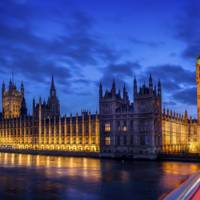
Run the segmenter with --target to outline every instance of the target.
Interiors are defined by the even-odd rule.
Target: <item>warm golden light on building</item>
[[[40,118],[34,120],[32,117],[19,118],[7,119],[0,121],[0,148],[14,149],[35,150],[46,150],[50,151],[54,150],[59,151],[74,151],[79,152],[83,151],[92,152],[99,152],[99,121],[98,114],[92,115],[89,113],[84,112],[81,116],[72,117],[72,115],[69,117],[64,116],[64,117],[42,119]]]

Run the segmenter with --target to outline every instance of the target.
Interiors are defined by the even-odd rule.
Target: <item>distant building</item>
[[[27,115],[27,111],[24,93],[24,86],[22,82],[21,89],[17,90],[16,86],[13,81],[10,81],[7,91],[4,82],[2,85],[2,113],[0,116],[0,149],[37,150],[60,151],[83,152],[99,152],[101,156],[114,157],[155,158],[158,153],[200,152],[200,56],[197,60],[196,69],[197,93],[197,109],[198,119],[193,119],[188,115],[187,111],[182,115],[168,109],[162,109],[162,89],[161,82],[154,84],[150,74],[148,84],[138,87],[136,78],[133,82],[133,100],[131,103],[125,84],[122,93],[116,89],[115,81],[113,81],[111,89],[103,91],[103,87],[101,82],[99,86],[99,114],[94,114],[84,111],[79,115],[60,116],[60,104],[57,96],[53,76],[51,81],[50,92],[47,102],[40,98],[37,104],[33,98],[32,115]]]

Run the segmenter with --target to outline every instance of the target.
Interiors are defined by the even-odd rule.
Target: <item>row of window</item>
[[[117,136],[115,137],[116,141],[116,144],[119,145],[132,145],[136,144],[141,145],[151,145],[152,141],[152,138],[148,136],[144,136],[136,137],[132,135],[129,139],[128,136],[124,135],[125,136]],[[105,136],[104,144],[108,146],[111,145],[111,137],[107,136],[106,138]],[[158,138],[155,138],[155,143],[157,143],[156,139]]]

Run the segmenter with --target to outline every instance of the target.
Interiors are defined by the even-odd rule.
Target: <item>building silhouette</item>
[[[151,74],[149,77],[148,84],[138,87],[136,77],[133,82],[133,102],[131,102],[125,84],[121,95],[120,89],[117,91],[116,85],[114,79],[111,89],[104,90],[101,82],[99,86],[99,113],[92,114],[87,111],[82,111],[80,115],[61,116],[60,111],[60,104],[56,93],[56,89],[53,76],[50,85],[50,92],[47,101],[41,99],[37,102],[33,98],[32,114],[28,116],[27,111],[23,83],[21,83],[21,87],[19,91],[13,81],[10,81],[8,89],[2,83],[2,114],[0,120],[0,149],[19,150],[61,151],[64,152],[97,152],[102,156],[113,157],[154,158],[160,153],[165,153],[200,152],[200,56],[196,64],[197,98],[197,119],[192,119],[188,114],[186,110],[183,115],[170,110],[162,108],[162,89],[161,82],[154,83]]]

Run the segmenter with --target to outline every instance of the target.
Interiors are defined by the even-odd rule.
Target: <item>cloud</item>
[[[83,70],[89,66],[96,66],[103,62],[104,64],[107,62],[111,63],[120,58],[120,54],[113,48],[103,42],[99,34],[94,31],[94,19],[79,10],[75,8],[70,12],[66,12],[66,9],[70,11],[69,7],[66,8],[65,0],[57,4],[52,3],[48,4],[39,4],[32,2],[29,3],[25,2],[20,3],[16,1],[10,1],[8,6],[6,6],[7,1],[1,1],[0,6],[0,14],[1,18],[0,23],[0,59],[2,76],[13,71],[28,80],[46,84],[46,78],[54,74],[57,81],[63,85],[68,84],[68,91],[70,85],[75,84],[80,86],[86,83],[82,80],[81,82]],[[52,23],[51,29],[55,29],[54,31],[50,30],[49,32],[46,26],[47,23]],[[56,22],[56,26],[53,26],[54,22]],[[52,11],[56,11],[54,15]]]
[[[199,38],[200,32],[200,24],[199,17],[200,19],[199,5],[199,1],[197,0],[190,0],[192,1],[187,1],[184,11],[178,18],[175,30],[175,38],[181,41],[185,44],[185,47],[182,52],[182,56],[185,58],[190,58],[195,59],[200,53],[200,36]]]
[[[166,90],[171,91],[177,90],[181,88],[183,86],[188,86],[194,85],[196,84],[195,79],[195,72],[193,71],[188,70],[179,65],[165,64],[163,65],[161,65],[149,67],[147,69],[147,73],[151,73],[156,79],[160,79],[161,80],[163,85]]]
[[[147,46],[147,47],[151,47],[156,48],[164,45],[164,43],[163,42],[151,41],[143,40],[135,38],[131,38],[130,40],[133,44]]]
[[[177,101],[181,102],[181,103],[189,105],[195,105],[196,107],[197,102],[197,100],[196,102],[197,96],[196,87],[193,87],[189,88],[183,89],[173,94],[173,98]]]
[[[163,104],[164,107],[172,106],[176,106],[178,104],[174,101],[164,101]]]
[[[117,83],[121,88],[126,81],[127,83],[127,79],[132,79],[133,81],[134,73],[137,71],[141,70],[142,67],[141,66],[139,62],[122,62],[124,63],[110,64],[103,68],[103,74],[101,79],[103,83],[105,86],[109,86],[111,83],[113,79],[115,79]]]
[[[190,70],[186,69],[179,65],[166,64],[164,65],[160,65],[149,67],[147,69],[147,73],[151,73],[152,74],[154,78],[159,79],[161,80],[164,94],[168,94],[168,100],[166,97],[164,105],[168,106],[170,104],[174,106],[178,103],[181,103],[189,105],[196,105],[196,79],[195,72]]]

